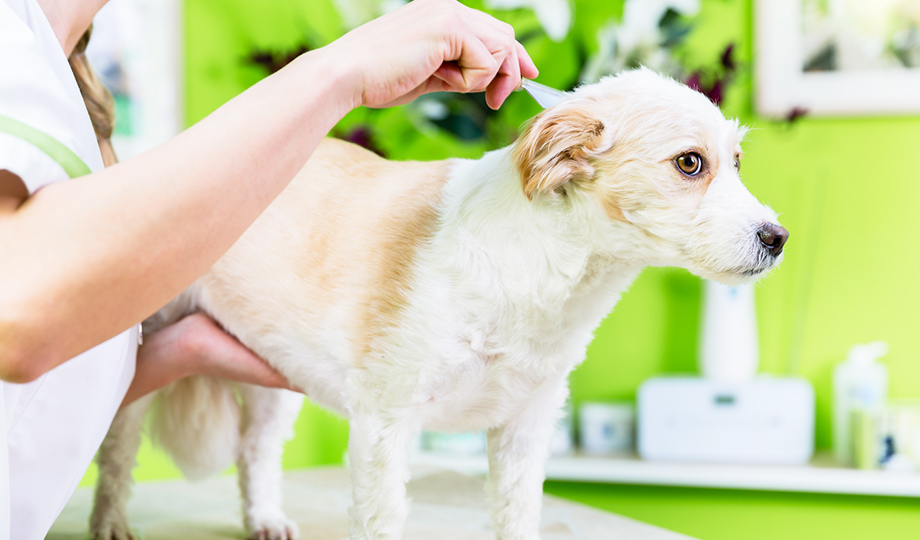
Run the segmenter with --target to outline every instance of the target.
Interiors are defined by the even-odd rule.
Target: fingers
[[[463,36],[459,48],[459,56],[444,63],[435,71],[435,76],[449,85],[453,90],[463,92],[474,92],[484,90],[495,76],[501,65],[501,61],[495,57],[497,51],[490,50],[482,40],[468,34]]]
[[[516,50],[512,50],[512,53],[506,57],[501,67],[495,77],[490,83],[486,91],[486,103],[493,109],[497,109],[504,101],[520,84],[521,77],[520,66]]]
[[[484,13],[467,7],[453,0],[416,0],[380,18],[350,32],[323,50],[327,54],[337,57],[345,72],[341,79],[353,90],[342,94],[353,96],[350,105],[378,107],[405,103],[422,94],[435,91],[485,92],[489,107],[497,108],[520,83],[521,77],[536,77],[537,70],[523,46],[515,40],[513,27]]]
[[[539,71],[529,54],[520,42],[516,42],[516,45],[522,78],[534,79],[539,75]]]
[[[493,109],[497,109],[511,93],[520,86],[522,76],[534,79],[538,72],[532,60],[522,45],[515,40],[513,27],[486,14],[472,9],[468,9],[468,22],[461,30],[460,56],[453,62],[446,62],[439,67],[434,76],[448,84],[450,90],[462,92],[474,92],[485,91],[487,104]]]
[[[491,108],[497,109],[511,93],[520,87],[522,77],[532,79],[538,75],[538,71],[524,48],[519,42],[515,42],[516,47],[511,55],[507,57],[495,78],[490,84],[486,92],[486,101]]]

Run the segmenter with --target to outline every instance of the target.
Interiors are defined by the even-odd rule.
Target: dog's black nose
[[[759,238],[764,248],[774,256],[779,256],[782,252],[789,235],[788,231],[781,226],[771,223],[764,223],[757,233]]]

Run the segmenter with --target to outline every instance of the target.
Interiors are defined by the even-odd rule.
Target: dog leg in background
[[[131,488],[133,483],[132,470],[136,464],[136,457],[141,441],[142,430],[147,411],[155,394],[150,394],[137,400],[117,413],[97,456],[99,472],[90,524],[90,535],[93,540],[127,540],[131,538],[126,505],[131,493]]]
[[[406,484],[409,480],[408,461],[408,445],[415,432],[406,419],[382,418],[379,412],[352,414],[348,447],[353,493],[353,505],[349,512],[350,520],[351,540],[400,540],[408,513],[408,502],[406,496]]]
[[[545,469],[551,438],[557,421],[562,416],[561,409],[568,395],[567,379],[563,378],[561,383],[554,383],[552,387],[534,397],[523,411],[503,426],[487,431],[487,446],[489,465],[487,488],[491,499],[493,523],[497,540],[539,540],[540,517]]]
[[[293,426],[303,404],[304,396],[294,392],[241,384],[239,388],[243,403],[242,431],[238,461],[238,475],[243,502],[243,511],[246,528],[251,538],[259,540],[292,540],[298,537],[298,526],[286,516],[282,509],[282,455],[284,443],[293,436]]]

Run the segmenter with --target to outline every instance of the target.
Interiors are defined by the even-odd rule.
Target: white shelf
[[[771,466],[694,464],[644,461],[634,456],[611,458],[574,455],[551,458],[546,467],[547,479],[582,482],[778,491],[909,497],[920,497],[920,474],[907,474],[879,471],[860,470],[833,466],[829,457],[820,456],[808,466]],[[431,466],[474,475],[484,475],[487,471],[486,456],[459,456],[426,452],[414,452],[410,461],[413,465]]]

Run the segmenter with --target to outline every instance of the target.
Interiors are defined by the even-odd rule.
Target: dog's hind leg
[[[130,534],[127,512],[127,502],[129,498],[133,481],[132,470],[136,463],[136,455],[140,445],[143,425],[146,413],[155,394],[150,394],[137,400],[117,413],[100,449],[97,458],[99,472],[90,524],[90,535],[93,540],[127,540],[134,537]]]
[[[293,436],[293,425],[302,407],[304,396],[294,392],[241,384],[239,388],[242,396],[244,413],[238,461],[239,479],[243,502],[243,510],[246,528],[251,538],[259,540],[292,540],[298,537],[298,529],[295,523],[287,518],[282,509],[281,501],[282,467],[282,455],[284,442]]]

